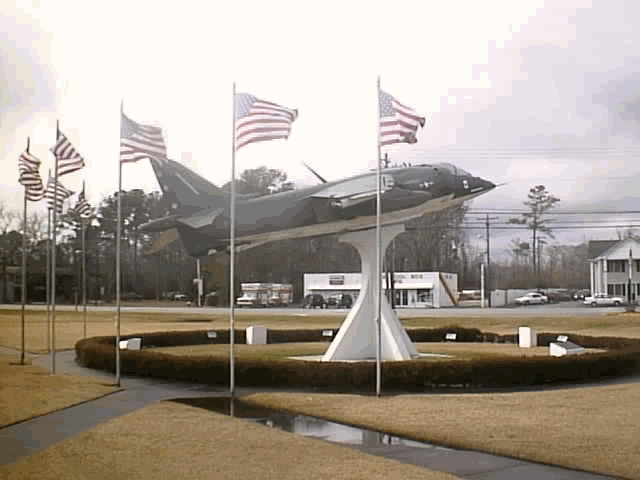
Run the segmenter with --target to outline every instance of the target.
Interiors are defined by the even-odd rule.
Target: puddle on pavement
[[[200,398],[178,399],[174,401],[247,420],[281,430],[323,440],[355,446],[375,447],[384,446],[403,446],[428,449],[451,450],[447,448],[436,446],[366,429],[345,425],[313,417],[279,411],[258,407],[236,400],[232,403],[230,398],[218,397],[210,397],[206,398]]]

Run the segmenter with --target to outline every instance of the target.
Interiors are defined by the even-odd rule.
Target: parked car
[[[515,299],[516,304],[520,305],[541,304],[546,304],[550,302],[547,296],[538,292],[531,292],[520,298]]]
[[[559,289],[554,290],[550,290],[545,292],[546,297],[547,296],[550,303],[557,303],[566,301],[570,301],[572,298],[571,294],[567,290]]]
[[[626,302],[622,297],[609,295],[607,294],[601,293],[591,296],[587,297],[583,300],[585,305],[590,305],[594,307],[599,306],[618,306],[622,305]]]
[[[122,292],[121,295],[121,299],[124,300],[128,301],[133,300],[142,300],[144,297],[140,294],[134,291],[128,291],[126,292]]]
[[[573,299],[576,300],[583,300],[587,297],[591,296],[591,293],[589,289],[581,289],[573,293]]]
[[[189,295],[185,293],[175,293],[172,298],[175,301],[190,301],[191,299],[190,295]]]
[[[305,296],[303,304],[305,308],[309,309],[318,307],[319,308],[327,308],[327,303],[322,295],[318,294],[310,294]]]
[[[351,308],[353,301],[351,295],[347,294],[339,294],[330,296],[327,300],[327,307],[342,308]]]

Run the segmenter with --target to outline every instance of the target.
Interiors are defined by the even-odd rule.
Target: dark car
[[[318,294],[310,294],[304,297],[304,308],[312,309],[310,308],[327,308],[327,303],[322,295]]]
[[[353,301],[351,295],[347,294],[339,294],[330,296],[327,300],[327,306],[337,308],[351,308]]]
[[[121,299],[126,301],[137,300],[141,300],[144,298],[143,295],[138,293],[134,291],[128,291],[126,292],[122,292],[121,295]]]

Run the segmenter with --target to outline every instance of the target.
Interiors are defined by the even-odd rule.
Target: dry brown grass
[[[495,359],[509,357],[524,357],[549,356],[549,351],[547,347],[538,347],[525,349],[512,344],[470,343],[419,343],[415,345],[420,353],[432,353],[448,355],[447,357],[431,357],[421,358],[420,362],[446,362],[452,359]],[[294,343],[259,345],[248,345],[240,344],[235,346],[234,352],[236,359],[284,359],[297,356],[318,355],[322,354],[328,349],[329,343],[325,342],[306,342],[304,343]],[[202,357],[229,358],[229,346],[225,344],[210,344],[208,345],[201,345],[149,348],[148,351],[155,351],[179,357]],[[604,350],[589,349],[589,352],[600,352]]]
[[[329,394],[256,394],[243,397],[243,401],[262,406],[284,409],[435,443],[463,448],[482,450],[524,459],[635,479],[640,479],[640,384],[618,386],[606,386],[542,392],[491,394],[407,395],[377,398]]]
[[[640,313],[605,313],[598,315],[580,315],[576,316],[560,315],[551,316],[534,313],[529,316],[504,315],[499,311],[495,317],[481,316],[450,317],[422,315],[418,317],[405,318],[403,312],[399,312],[403,325],[410,328],[415,327],[435,328],[456,325],[501,334],[514,334],[518,326],[527,325],[542,331],[600,336],[640,337]],[[210,329],[228,329],[229,321],[228,314],[222,311],[210,312],[194,309],[187,313],[164,311],[145,313],[123,311],[121,315],[121,331],[122,335],[172,330],[177,331]],[[281,315],[275,315],[269,311],[237,311],[235,322],[237,329],[259,324],[273,329],[326,328],[338,328],[345,315],[326,314],[311,315],[289,313]],[[83,315],[81,311],[77,312],[58,311],[56,315],[56,350],[71,349],[83,336]],[[26,350],[33,352],[43,352],[47,350],[47,317],[44,311],[27,310],[26,319]],[[19,348],[21,344],[20,312],[16,310],[0,310],[0,345]],[[110,311],[89,312],[87,336],[114,335],[114,313]]]
[[[275,479],[279,480],[320,479],[417,479],[452,480],[457,477],[377,457],[373,457],[358,451],[276,430],[192,407],[169,402],[162,402],[121,417],[70,438],[18,463],[0,469],[0,477],[10,479],[38,479],[81,478],[89,480],[108,478],[145,479],[171,478],[176,479]]]
[[[51,375],[44,369],[28,364],[19,366],[19,354],[13,355],[0,354],[0,426],[11,424],[39,415],[47,413],[107,394],[118,389],[90,377],[80,377],[64,375]]]

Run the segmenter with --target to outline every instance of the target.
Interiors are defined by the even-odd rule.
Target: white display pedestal
[[[323,357],[321,361],[375,360],[377,347],[376,336],[376,316],[377,312],[376,297],[376,229],[344,234],[338,237],[339,241],[352,244],[359,251],[362,266],[361,287],[358,298]],[[381,313],[381,360],[409,360],[418,356],[416,348],[383,294]],[[393,238],[404,231],[404,225],[382,226],[382,252],[384,252]]]

